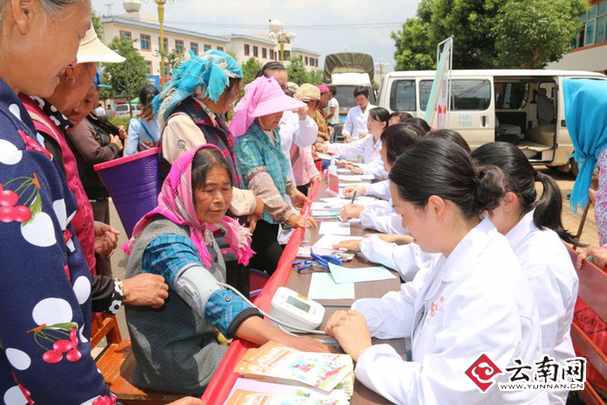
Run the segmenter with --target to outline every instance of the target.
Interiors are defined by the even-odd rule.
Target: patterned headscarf
[[[205,242],[208,237],[207,232],[215,232],[220,226],[224,229],[229,247],[227,251],[233,253],[237,258],[238,263],[248,265],[250,259],[254,253],[250,248],[251,236],[249,230],[241,226],[235,219],[224,216],[220,224],[209,224],[200,222],[194,204],[194,194],[192,188],[192,163],[198,151],[205,149],[211,149],[222,153],[215,145],[206,144],[185,152],[173,163],[169,175],[165,180],[158,198],[158,206],[143,217],[134,228],[132,236],[125,249],[126,253],[130,254],[136,238],[141,234],[149,223],[159,215],[164,217],[179,226],[187,226],[190,231],[190,237],[198,251],[201,263],[209,269],[212,264],[212,259]]]
[[[158,118],[158,123],[161,130],[165,127],[168,118],[182,101],[194,94],[199,86],[202,91],[202,97],[217,102],[228,86],[230,78],[242,78],[242,71],[236,60],[227,53],[216,50],[210,50],[200,57],[191,52],[188,60],[183,62],[174,70],[172,79],[165,87],[161,93],[154,98],[152,104],[154,113]]]

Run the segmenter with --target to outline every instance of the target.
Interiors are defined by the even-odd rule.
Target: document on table
[[[321,235],[330,235],[345,236],[349,236],[351,231],[350,230],[350,223],[334,222],[322,222],[320,226],[319,233]]]
[[[362,240],[363,238],[359,236],[348,236],[328,235],[324,235],[312,246],[312,250],[315,252],[318,250],[335,250],[333,246],[338,243],[348,240]]]
[[[394,279],[396,276],[386,269],[378,266],[374,267],[352,268],[345,267],[329,263],[329,269],[334,281],[340,285],[360,282],[364,282],[385,280]]]
[[[317,272],[312,274],[311,282],[309,287],[308,296],[309,299],[318,300],[328,300],[355,299],[355,294],[354,283],[348,283],[336,284],[330,273],[321,273]]]

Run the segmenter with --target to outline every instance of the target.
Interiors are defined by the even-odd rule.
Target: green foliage
[[[117,117],[119,116],[113,116],[115,117],[110,117],[109,120],[111,123],[117,127],[124,126],[122,127],[128,128],[129,122],[131,118],[132,117],[127,116],[123,116]]]
[[[252,57],[242,64],[243,79],[244,85],[249,83],[254,80],[258,72],[261,70],[262,66],[255,58]]]
[[[307,83],[317,85],[322,83],[323,81],[323,73],[319,70],[311,70],[313,71],[306,72],[306,78],[305,83]]]
[[[294,82],[300,85],[306,82],[307,77],[303,59],[300,55],[295,57],[291,57],[287,67],[289,81]]]
[[[175,51],[167,52],[164,51],[160,54],[163,55],[165,64],[164,67],[164,71],[163,76],[170,76],[174,68],[175,68],[183,61],[185,57],[185,53],[180,53]]]
[[[100,17],[98,17],[93,11],[92,16],[92,24],[99,38],[103,38],[103,34],[104,32],[102,23]]]
[[[146,82],[148,70],[145,60],[133,46],[129,40],[124,39],[114,38],[110,47],[121,55],[127,59],[124,63],[114,64],[104,64],[103,82],[111,85],[112,88],[110,92],[111,97],[124,97],[130,100],[135,97]]]
[[[578,18],[584,10],[584,0],[421,0],[417,12],[417,16],[407,20],[400,31],[391,34],[396,46],[395,58],[398,70],[434,69],[436,61],[436,45],[450,36],[454,36],[454,52],[453,59],[454,67],[458,69],[478,69],[533,66],[540,67],[551,61],[557,60],[567,51],[578,25]]]
[[[543,68],[548,62],[557,61],[564,54],[570,50],[571,40],[580,28],[581,22],[578,18],[585,10],[585,3],[581,0],[535,0],[531,2],[524,0],[509,0],[502,6],[497,18],[497,23],[493,30],[496,41],[497,56],[496,60],[498,65],[507,67]],[[533,37],[533,41],[526,40]]]

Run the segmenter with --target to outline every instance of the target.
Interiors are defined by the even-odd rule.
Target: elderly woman
[[[199,57],[193,54],[174,71],[173,78],[169,85],[152,102],[161,133],[161,146],[164,165],[163,173],[167,173],[170,167],[183,152],[204,144],[213,144],[221,150],[230,167],[234,189],[229,213],[237,217],[249,216],[251,228],[255,226],[256,219],[261,216],[263,204],[251,191],[244,189],[234,154],[234,139],[225,122],[225,114],[231,109],[234,102],[239,95],[242,72],[235,59],[225,52],[212,50]],[[248,295],[249,285],[249,273],[240,266],[235,265],[235,257],[225,256],[230,284],[234,285],[242,292]],[[216,235],[223,250],[224,242],[220,235]]]
[[[306,105],[284,94],[278,82],[273,78],[259,77],[245,88],[245,95],[236,107],[235,114],[230,127],[237,139],[236,150],[238,164],[246,186],[262,199],[266,207],[253,235],[253,248],[257,254],[251,266],[270,273],[274,271],[283,250],[277,239],[281,224],[289,228],[306,226],[315,222],[300,215],[293,205],[300,207],[307,201],[306,197],[298,191],[289,174],[289,164],[281,146],[281,139],[278,131],[279,123],[284,111],[298,109]]]
[[[203,145],[183,154],[173,165],[158,197],[158,207],[149,213],[137,224],[129,247],[130,253],[126,272],[130,276],[144,272],[162,275],[170,286],[170,295],[165,306],[160,311],[127,307],[127,317],[136,363],[132,382],[141,387],[170,392],[200,394],[211,378],[227,347],[217,343],[217,330],[228,338],[238,337],[259,345],[272,340],[304,350],[324,350],[323,345],[309,338],[297,338],[282,332],[260,316],[259,312],[231,290],[225,289],[226,271],[223,259],[213,235],[214,229],[223,228],[228,235],[229,249],[237,256],[240,263],[246,265],[253,253],[249,247],[250,239],[248,231],[226,215],[232,196],[232,178],[229,165],[218,148],[211,145]]]

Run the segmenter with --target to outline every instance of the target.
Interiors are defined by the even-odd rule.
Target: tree
[[[508,0],[502,7],[497,17],[497,23],[493,30],[496,41],[497,56],[496,61],[501,67],[544,68],[548,62],[557,61],[570,50],[571,40],[580,28],[581,22],[578,18],[571,18],[574,16],[578,17],[586,10],[582,0],[575,1],[567,0],[537,0],[530,2],[523,0]],[[533,37],[533,41],[526,40]]]
[[[110,47],[126,59],[125,63],[111,64],[104,64],[104,82],[110,84],[112,88],[110,92],[112,97],[125,97],[130,100],[135,97],[146,82],[146,78],[148,73],[148,68],[145,60],[133,46],[131,41],[126,39],[114,38]]]
[[[255,79],[257,74],[261,69],[262,67],[258,61],[252,57],[245,62],[241,66],[243,74],[243,81],[245,85],[249,83]]]
[[[299,56],[291,57],[291,58],[287,67],[289,81],[297,83],[299,85],[305,83],[307,78],[304,64],[303,57]]]
[[[522,46],[537,49],[544,47],[546,40],[544,36],[538,36],[536,30],[516,31],[516,20],[531,21],[541,14],[545,20],[542,25],[554,27],[567,21],[566,27],[575,23],[580,14],[580,5],[586,0],[557,0],[551,3],[547,0],[422,0],[418,7],[417,16],[406,21],[401,30],[391,34],[396,46],[395,58],[398,70],[427,69],[433,68],[436,62],[436,45],[450,36],[454,36],[454,52],[453,59],[454,67],[460,69],[480,69],[521,66],[519,57],[514,64],[502,53]],[[557,59],[565,52],[574,35],[567,37],[570,28],[562,28],[562,35],[554,35],[548,39],[552,51],[538,55],[542,61],[535,66],[542,66],[560,52]],[[507,23],[508,32],[500,23]],[[506,38],[516,33],[515,39]]]
[[[92,16],[92,24],[98,37],[102,39],[104,31],[103,29],[103,25],[101,20],[93,11]]]
[[[307,83],[317,85],[322,83],[323,81],[323,75],[321,71],[319,70],[311,70],[311,71],[305,73],[305,83]]]

